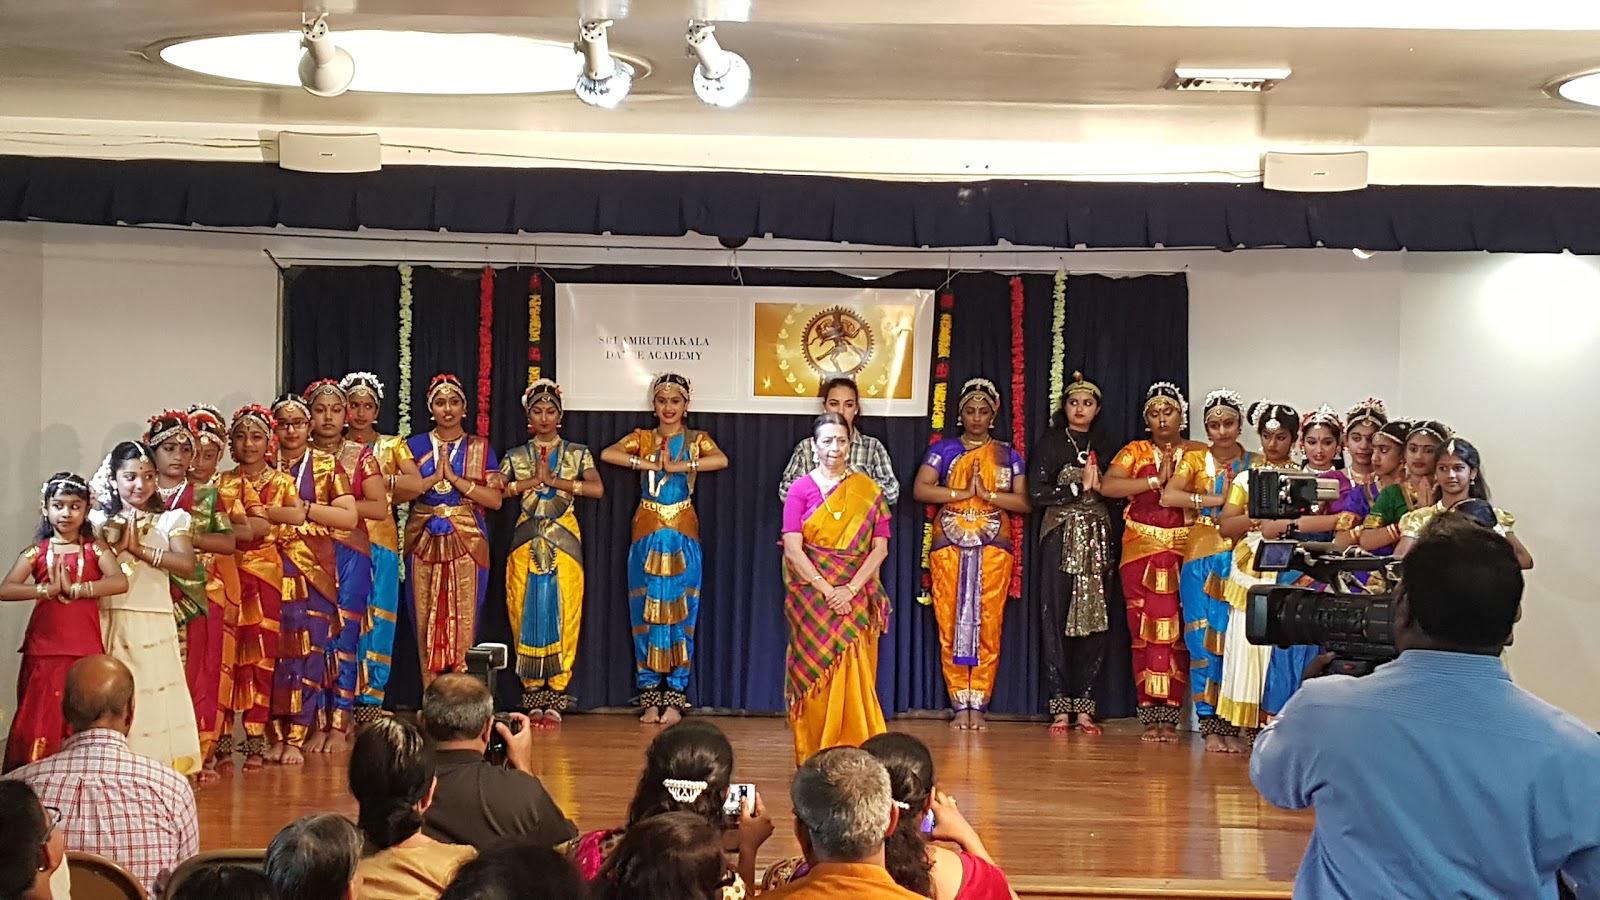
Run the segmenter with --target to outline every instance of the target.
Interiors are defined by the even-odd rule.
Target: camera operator
[[[515,841],[550,848],[576,837],[576,830],[534,775],[532,733],[528,718],[516,712],[511,717],[521,728],[515,733],[503,723],[494,721],[493,697],[482,680],[466,674],[443,674],[425,690],[421,724],[436,750],[437,787],[422,830],[435,840],[484,848]],[[507,767],[494,765],[484,758],[493,728],[507,744]]]
[[[1524,584],[1516,555],[1508,541],[1457,513],[1444,513],[1423,531],[1409,555],[1395,602],[1395,644],[1401,655],[1364,678],[1333,676],[1308,680],[1257,740],[1251,764],[1251,779],[1267,801],[1290,810],[1314,806],[1318,820],[1297,876],[1295,895],[1310,897],[1556,897],[1558,871],[1574,882],[1580,897],[1600,887],[1600,734],[1513,684],[1498,658],[1518,614]],[[1308,667],[1307,676],[1319,674],[1330,660],[1326,654]]]

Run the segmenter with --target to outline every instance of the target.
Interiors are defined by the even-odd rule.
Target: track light
[[[744,58],[721,47],[714,34],[715,26],[707,22],[691,21],[686,36],[688,46],[698,61],[692,77],[694,89],[698,97],[707,104],[719,107],[732,107],[743,101],[749,92],[752,77],[750,68]]]
[[[302,46],[304,50],[298,68],[299,81],[306,91],[321,98],[337,96],[347,91],[354,78],[355,66],[353,58],[347,50],[335,46],[330,36],[325,14],[320,14],[314,20],[302,15]]]
[[[1359,259],[1363,260],[1367,260],[1373,257],[1374,253],[1355,246],[1352,250],[1353,255]]]
[[[574,90],[579,99],[589,105],[613,110],[629,93],[633,78],[633,69],[629,64],[613,57],[609,50],[607,31],[612,24],[610,20],[581,21],[576,50],[583,55],[583,67],[578,77]]]

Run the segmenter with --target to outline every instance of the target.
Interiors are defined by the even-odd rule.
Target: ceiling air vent
[[[1184,92],[1258,93],[1269,90],[1290,76],[1290,68],[1215,68],[1177,67],[1166,85],[1168,89]]]

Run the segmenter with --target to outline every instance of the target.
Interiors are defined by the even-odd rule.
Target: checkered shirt
[[[60,809],[67,849],[93,853],[112,859],[130,871],[153,894],[159,880],[199,850],[199,833],[194,792],[185,778],[172,769],[131,751],[123,733],[98,727],[68,737],[57,754],[19,768],[4,777],[27,782],[45,805]]]
[[[848,450],[847,470],[867,475],[877,482],[883,493],[886,504],[893,508],[899,499],[900,487],[892,462],[884,445],[876,438],[857,432],[853,436]],[[814,440],[805,437],[796,446],[780,480],[779,491],[780,501],[786,501],[790,485],[811,472],[818,464]]]

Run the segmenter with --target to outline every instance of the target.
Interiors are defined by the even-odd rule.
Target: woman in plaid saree
[[[887,553],[890,516],[880,488],[868,475],[847,472],[848,428],[836,413],[825,413],[816,420],[813,431],[819,461],[816,470],[792,484],[785,502],[783,532],[786,615],[790,630],[785,691],[798,763],[822,748],[858,744],[887,730],[875,686],[879,637],[887,626],[888,598],[877,575]]]

